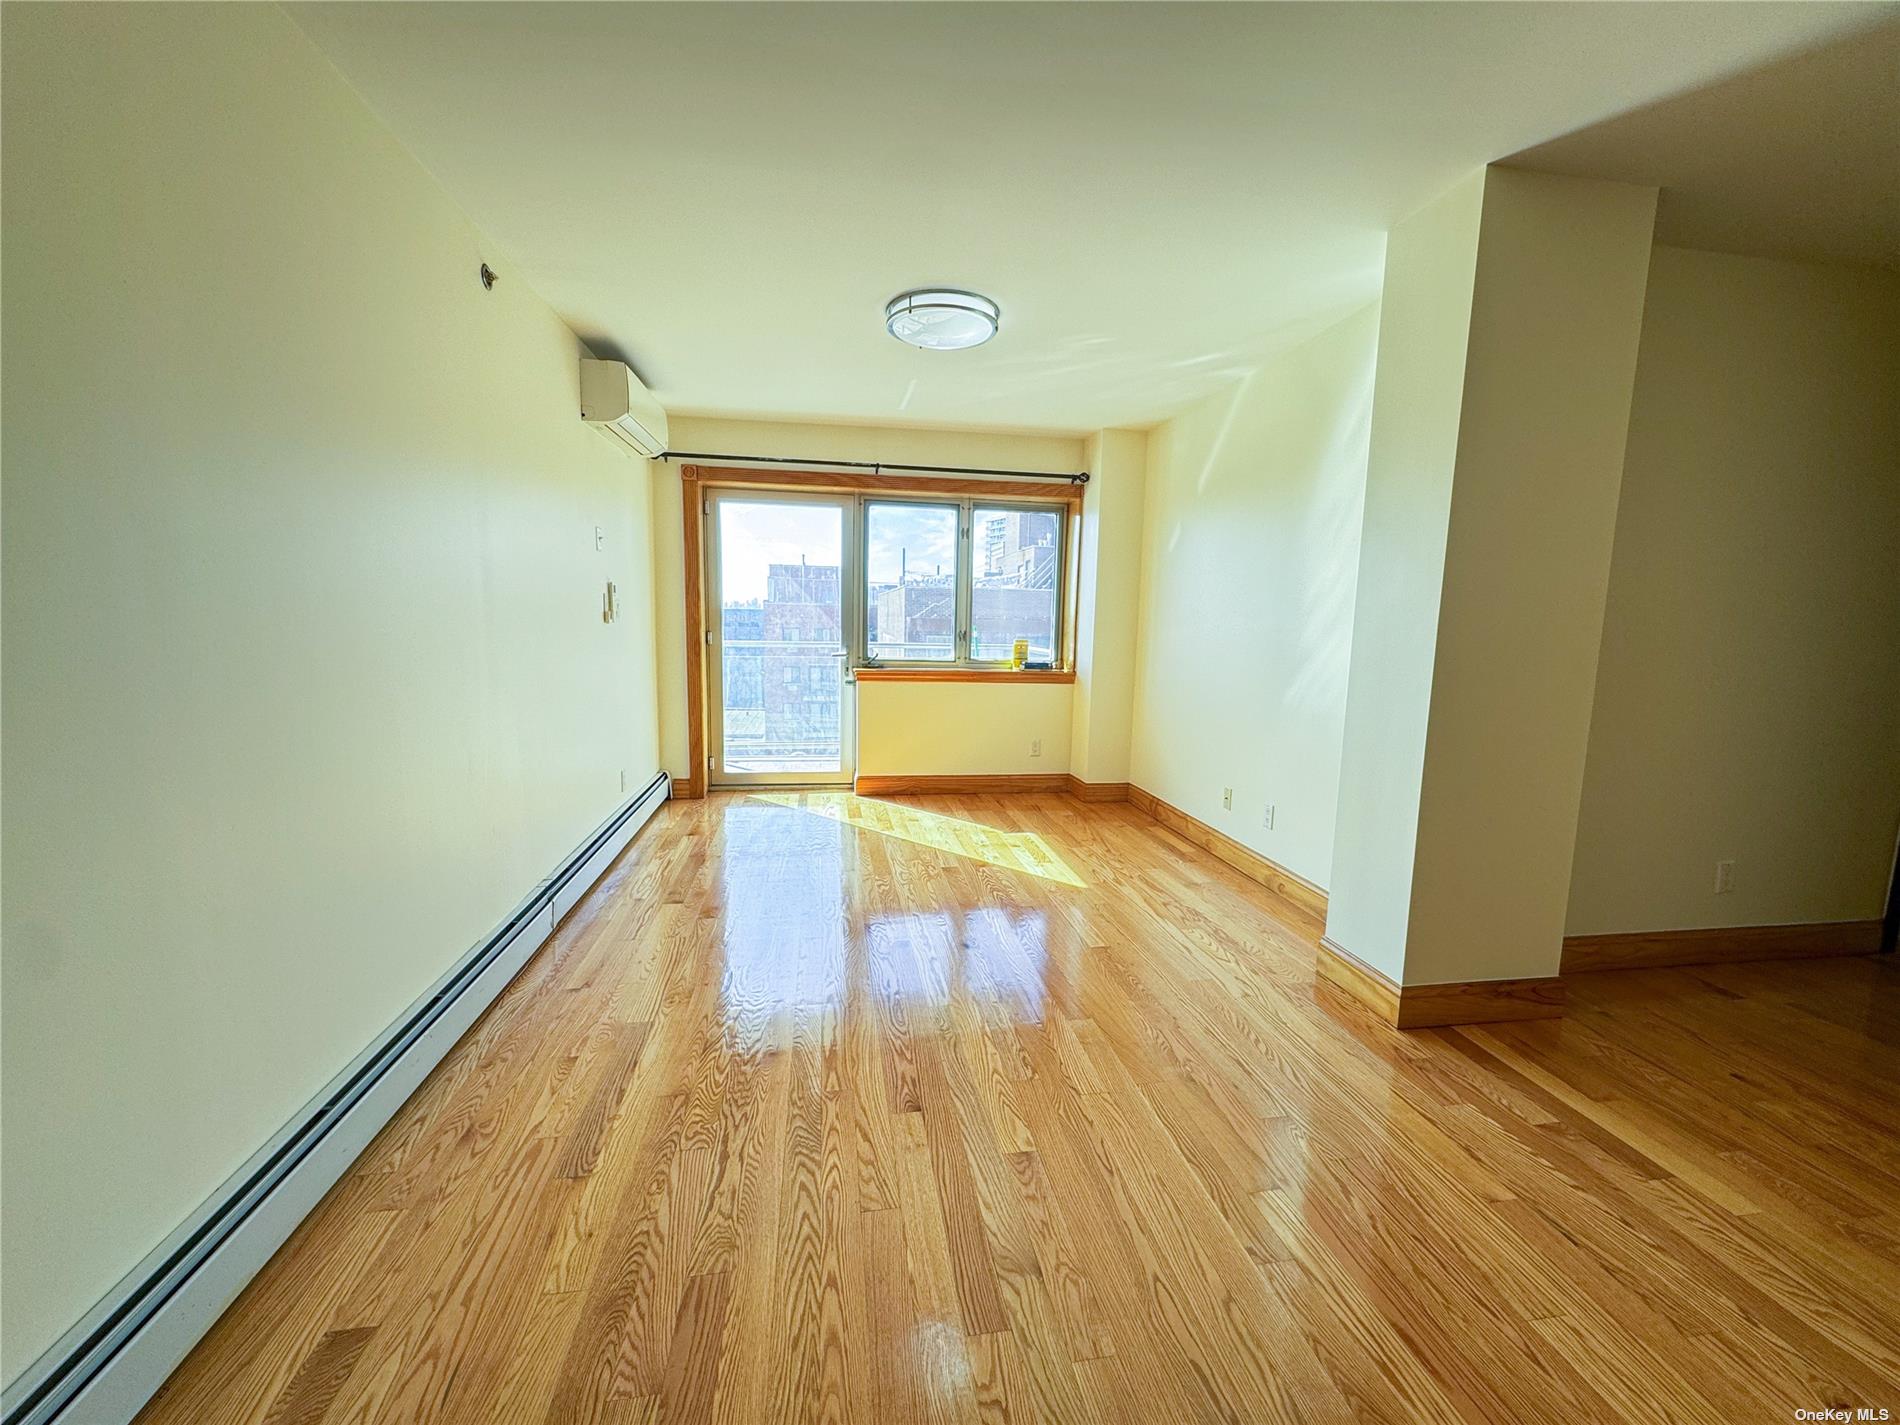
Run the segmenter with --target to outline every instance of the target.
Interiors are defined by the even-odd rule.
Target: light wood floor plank
[[[1876,958],[1618,972],[1576,978],[1566,1019],[1401,1033],[1315,989],[1313,931],[1266,890],[1129,807],[1047,795],[859,799],[843,793],[772,791],[669,804],[239,1299],[141,1416],[142,1425],[415,1425],[426,1422],[688,1425],[1146,1425],[1355,1421],[1434,1425],[1788,1419],[1797,1408],[1900,1407],[1900,970]]]

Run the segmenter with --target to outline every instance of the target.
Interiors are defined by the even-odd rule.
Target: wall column
[[[1091,436],[1086,445],[1086,467],[1091,473],[1080,515],[1081,529],[1076,544],[1079,572],[1075,650],[1077,675],[1072,706],[1071,774],[1086,784],[1125,784],[1129,777],[1147,447],[1146,432],[1106,429]]]
[[[1381,980],[1401,1024],[1555,1014],[1562,1001],[1556,981],[1656,201],[1652,188],[1494,168],[1475,174],[1394,230],[1389,241],[1327,939]]]

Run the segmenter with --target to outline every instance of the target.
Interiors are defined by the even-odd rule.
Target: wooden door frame
[[[1880,950],[1884,953],[1892,953],[1900,948],[1900,837],[1897,837],[1894,859],[1890,869],[1889,889],[1883,917]]]
[[[704,655],[706,626],[703,586],[703,497],[698,466],[685,465],[680,468],[683,524],[683,557],[685,616],[685,659],[689,753],[688,776],[673,781],[673,796],[696,799],[706,796],[708,781],[705,708]]]
[[[1079,612],[1080,520],[1085,487],[1074,483],[917,476],[682,464],[679,469],[681,483],[686,694],[690,767],[686,777],[673,779],[672,793],[675,798],[704,798],[708,789],[706,647],[707,622],[704,559],[705,490],[710,487],[754,487],[796,492],[854,494],[877,491],[1062,503],[1068,506],[1069,567],[1063,655],[1065,669],[1073,670]]]
[[[703,674],[706,790],[766,790],[795,787],[849,790],[855,779],[855,721],[852,693],[847,681],[840,681],[838,709],[838,766],[828,770],[758,772],[732,766],[726,736],[725,633],[723,625],[725,554],[722,506],[736,501],[743,506],[768,506],[777,511],[811,510],[828,512],[839,520],[839,635],[831,666],[843,678],[848,672],[854,639],[853,612],[847,591],[857,567],[855,528],[858,502],[852,494],[808,490],[768,490],[712,484],[701,480],[698,491],[704,520],[701,534],[705,620]],[[720,723],[720,739],[713,738],[715,719]]]

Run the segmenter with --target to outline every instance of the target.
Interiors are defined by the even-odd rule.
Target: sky
[[[843,509],[837,505],[757,504],[722,499],[718,504],[722,587],[719,593],[721,603],[742,603],[765,598],[768,567],[771,563],[837,565],[841,563]]]
[[[720,602],[746,602],[765,598],[768,566],[773,563],[839,565],[842,553],[842,508],[834,505],[789,503],[758,504],[724,499],[718,503],[721,564]],[[868,570],[871,583],[895,583],[901,562],[913,575],[954,569],[956,512],[950,507],[919,505],[872,505],[868,510]]]
[[[870,506],[867,511],[867,550],[868,578],[871,583],[898,583],[901,568],[913,576],[954,572],[957,512],[953,507],[891,504]]]

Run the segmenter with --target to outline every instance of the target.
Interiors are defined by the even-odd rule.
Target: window
[[[957,657],[959,506],[905,502],[866,502],[864,516],[865,542],[867,658],[885,662],[950,661]]]
[[[1065,506],[867,498],[863,503],[865,593],[864,654],[867,662],[1005,664],[1012,660],[1016,639],[1026,640],[1028,661],[1054,666],[1060,656],[1064,571]]]
[[[1030,660],[1053,664],[1057,654],[1056,628],[1060,597],[1061,514],[1049,509],[977,506],[972,515],[977,562],[972,582],[969,658],[976,662],[1011,660],[1015,641],[1025,639]]]

